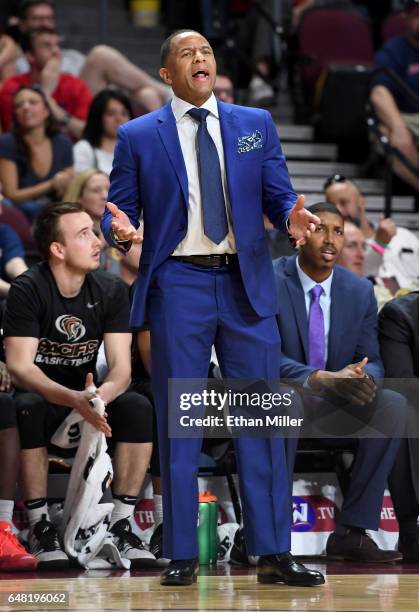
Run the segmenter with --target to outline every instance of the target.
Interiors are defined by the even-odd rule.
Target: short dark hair
[[[21,45],[23,52],[33,52],[34,48],[34,43],[37,38],[45,34],[59,36],[58,32],[54,29],[45,27],[40,28],[32,29],[27,32],[22,36]]]
[[[109,100],[117,100],[126,108],[131,120],[133,117],[133,111],[131,103],[127,95],[122,90],[112,87],[107,87],[96,94],[91,103],[83,134],[83,138],[87,140],[93,147],[99,147],[103,133],[103,127],[102,122]]]
[[[339,217],[344,221],[344,217],[335,205],[327,202],[318,202],[307,207],[307,210],[313,214],[322,213],[320,212],[325,212],[337,215]]]
[[[18,12],[20,19],[25,19],[29,10],[33,7],[44,4],[50,5],[54,10],[54,4],[53,0],[22,0],[19,6]]]
[[[59,226],[59,218],[65,215],[86,212],[78,202],[55,202],[46,206],[35,219],[33,227],[33,234],[36,247],[43,260],[48,261],[50,257],[50,246],[53,242],[61,240],[62,238]]]
[[[200,34],[196,30],[190,29],[179,29],[174,32],[167,37],[164,41],[161,46],[160,52],[161,66],[164,67],[166,66],[167,59],[170,53],[172,40],[177,36],[184,33],[190,32]]]

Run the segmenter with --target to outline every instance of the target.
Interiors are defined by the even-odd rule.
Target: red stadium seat
[[[304,15],[297,33],[300,53],[309,60],[301,69],[302,84],[307,102],[311,104],[313,100],[316,84],[323,70],[330,64],[337,64],[354,65],[359,64],[368,65],[372,63],[374,51],[372,37],[368,22],[360,15],[351,11],[342,9],[312,9]]]

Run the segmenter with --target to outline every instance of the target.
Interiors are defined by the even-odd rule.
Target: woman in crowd
[[[60,133],[49,108],[44,94],[41,89],[35,86],[24,86],[15,94],[13,103],[14,119],[12,132],[0,135],[0,181],[3,185],[4,195],[16,205],[32,220],[47,203],[61,197],[73,175],[72,144],[66,136]]]
[[[118,250],[109,246],[103,238],[100,227],[100,221],[106,205],[109,187],[109,179],[106,173],[100,170],[90,169],[76,175],[68,187],[64,195],[64,201],[79,202],[91,217],[94,224],[94,230],[102,240],[101,259],[101,268],[119,276],[130,286],[136,279],[141,249],[140,245],[133,245],[127,255],[122,256]]]
[[[120,125],[133,118],[133,114],[131,104],[127,96],[122,92],[114,88],[106,88],[97,94],[92,102],[83,134],[83,139],[74,145],[74,157],[75,171],[79,172],[93,168],[99,169],[107,174],[110,174],[117,137],[117,131]]]

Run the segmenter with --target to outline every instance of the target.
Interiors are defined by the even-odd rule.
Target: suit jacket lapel
[[[178,135],[175,118],[171,109],[171,101],[161,109],[158,115],[158,122],[159,120],[158,130],[164,146],[175,171],[181,186],[186,206],[189,200],[188,185],[188,181],[186,169]]]
[[[238,134],[239,132],[237,118],[234,112],[234,106],[218,101],[218,105],[221,133],[223,144],[228,190],[230,199],[230,203],[233,208],[233,201],[239,201],[238,197],[234,197],[234,192],[237,192],[240,185],[240,180],[238,176],[238,169],[237,165],[238,157]]]
[[[291,257],[286,264],[286,270],[285,281],[291,300],[293,306],[293,310],[305,356],[306,363],[308,363],[309,356],[308,345],[308,321],[304,294],[298,274],[296,266],[296,257]]]

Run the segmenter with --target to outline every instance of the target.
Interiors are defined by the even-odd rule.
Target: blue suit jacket
[[[233,227],[244,286],[253,309],[261,317],[271,316],[277,312],[277,305],[272,266],[265,234],[262,213],[266,213],[274,226],[285,231],[285,223],[297,198],[292,188],[277,134],[270,114],[266,111],[218,102],[220,121],[224,150],[228,188],[232,211]],[[138,228],[140,212],[144,217],[144,239],[139,274],[131,314],[131,326],[141,325],[144,319],[147,292],[153,273],[170,255],[185,236],[187,231],[188,181],[174,117],[170,103],[160,109],[121,126],[111,176],[109,199],[128,215],[134,227]],[[262,146],[239,154],[238,138],[260,132]],[[106,210],[102,219],[102,230],[110,245],[111,214]]]
[[[331,287],[331,299],[330,326],[326,370],[337,371],[352,363],[356,363],[366,356],[369,360],[365,369],[367,373],[378,379],[384,376],[382,363],[380,357],[377,326],[377,306],[371,282],[336,264]],[[308,366],[308,320],[303,291],[296,267],[296,256],[280,258],[274,261],[274,269],[277,293],[279,300],[279,310],[278,319],[282,345],[281,366],[281,377],[305,380],[315,368]]]

